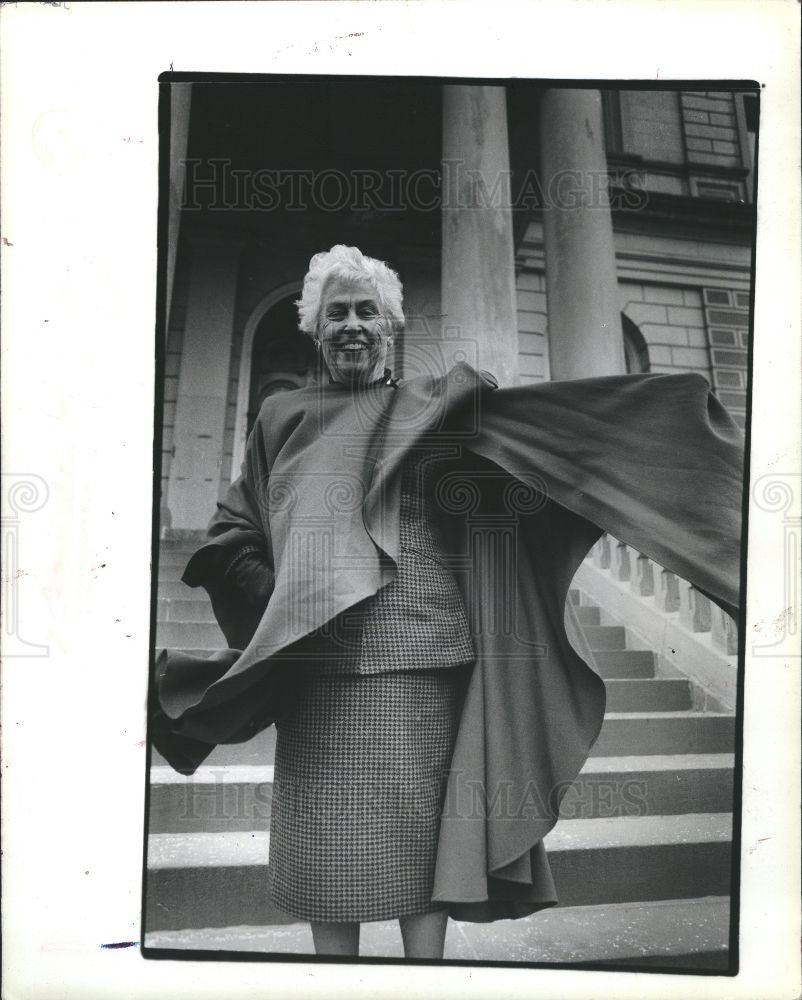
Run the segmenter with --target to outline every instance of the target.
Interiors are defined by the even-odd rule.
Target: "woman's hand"
[[[226,571],[224,579],[227,585],[236,589],[251,607],[262,610],[266,607],[273,590],[274,574],[263,552],[254,547],[248,547],[237,553]]]

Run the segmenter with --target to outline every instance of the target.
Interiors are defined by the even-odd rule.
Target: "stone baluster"
[[[622,582],[629,582],[632,574],[631,555],[629,547],[624,543],[618,542],[616,548],[615,577]]]
[[[630,590],[642,597],[655,597],[655,607],[666,613],[679,613],[681,623],[696,634],[711,631],[713,644],[728,655],[737,655],[738,645],[737,627],[731,619],[691,584],[626,544],[605,533],[598,540],[588,557],[597,568],[607,571],[617,581],[629,583]]]
[[[680,619],[685,626],[695,632],[711,631],[711,602],[687,581],[682,580],[679,587],[680,605]]]
[[[608,570],[611,565],[611,551],[610,536],[605,533],[600,538],[595,545],[592,551],[593,562],[599,569]]]
[[[729,656],[738,654],[738,639],[737,628],[734,621],[716,605],[710,603],[711,619],[712,641],[715,646]]]
[[[663,568],[660,574],[660,585],[655,594],[656,602],[657,606],[662,610],[668,613],[678,612],[680,603],[679,596],[679,579],[675,574]]]
[[[641,553],[637,553],[635,569],[630,582],[632,590],[640,596],[645,597],[653,596],[655,592],[654,571],[654,565],[651,559]]]

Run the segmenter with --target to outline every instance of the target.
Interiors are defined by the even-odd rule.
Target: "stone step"
[[[561,804],[560,815],[564,819],[614,818],[624,816],[653,816],[704,813],[733,812],[734,755],[730,753],[710,754],[682,754],[617,757],[590,757]]]
[[[730,890],[731,817],[730,813],[561,821],[544,840],[562,906],[578,906],[669,899],[689,899],[701,895],[728,895]],[[262,830],[230,833],[154,834],[148,838],[146,903],[148,931],[241,924],[270,924],[296,922],[274,908],[269,900],[266,885],[270,835]]]
[[[599,818],[645,815],[675,815],[699,812],[730,812],[732,808],[733,756],[729,754],[711,754],[609,758],[591,758],[561,802],[562,819]],[[273,787],[273,765],[202,765],[193,776],[180,775],[168,766],[158,765],[151,768],[149,822],[150,833],[237,832],[269,829]]]
[[[600,735],[591,750],[590,759],[600,758],[684,754],[709,754],[732,753],[734,749],[735,719],[732,715],[691,712],[650,712],[608,713],[605,717]],[[245,743],[217,745],[205,761],[204,765],[222,765],[245,764],[261,765],[272,763],[276,729],[272,726]],[[154,749],[153,764],[167,764]]]
[[[171,544],[182,544],[191,545],[197,547],[201,545],[206,537],[206,532],[205,528],[194,528],[190,529],[182,528],[164,527],[161,533],[160,545]]]
[[[150,775],[149,832],[153,834],[214,832],[265,831],[269,829],[273,787],[273,765],[202,765],[193,776],[184,776],[165,766],[151,767]]]
[[[599,736],[591,751],[591,757],[663,755],[679,752],[685,754],[733,753],[735,737],[735,719],[733,715],[689,711],[685,712],[607,712]]]
[[[185,568],[185,564],[170,563],[165,565],[160,562],[158,570],[158,579],[160,583],[164,582],[179,581]]]
[[[607,705],[607,712],[618,712],[679,711],[692,708],[690,684],[686,679],[606,679]]]
[[[576,860],[581,852],[602,851],[610,855],[613,851],[723,844],[729,846],[732,827],[731,813],[694,813],[675,816],[645,816],[562,820],[545,836],[544,843],[550,857],[568,852]],[[239,832],[205,832],[186,834],[151,834],[148,839],[147,870],[220,869],[244,867],[264,867],[269,854],[269,832],[250,830]],[[626,888],[626,894],[634,893],[634,888]],[[642,898],[633,894],[632,899]]]
[[[652,964],[693,971],[699,969],[727,970],[728,958],[730,905],[726,896],[710,896],[701,898],[552,908],[518,920],[487,923],[448,921],[444,960],[546,963],[602,962],[619,965]],[[145,948],[202,951],[225,951],[258,953],[315,954],[309,925],[300,923],[288,926],[239,926],[150,932],[145,937]],[[360,956],[403,959],[403,947],[397,920],[365,923],[360,930]]]
[[[584,627],[598,627],[601,623],[601,609],[597,606],[593,606],[581,605],[574,608],[580,625]]]
[[[588,626],[584,627],[585,636],[592,650],[608,651],[613,650],[624,650],[626,646],[626,629],[622,626],[601,625],[599,626]]]
[[[186,654],[203,658],[207,658],[213,654],[216,650],[227,648],[224,640],[222,644],[212,648],[182,648],[166,646],[167,650],[171,652],[182,652]],[[156,648],[159,649],[165,648],[157,640]]]
[[[190,622],[160,621],[157,624],[156,641],[157,647],[175,647],[181,649],[191,647],[205,649],[212,651],[226,648],[227,644],[219,627],[216,622]]]
[[[202,767],[212,767],[237,765],[260,766],[273,763],[275,755],[276,731],[274,726],[270,726],[246,742],[217,745],[203,762]],[[184,777],[173,771],[159,752],[152,749],[151,766],[165,766],[179,778],[184,779]]]
[[[201,588],[192,588],[185,584],[179,580],[164,581],[160,580],[158,584],[158,589],[157,594],[158,600],[181,600],[194,601],[206,597],[206,591]]]
[[[202,597],[195,596],[191,599],[185,599],[181,597],[165,599],[160,598],[157,603],[157,620],[159,624],[169,622],[198,623],[215,623],[215,619],[211,603],[205,595],[205,591],[194,590],[195,595],[202,594]],[[187,589],[192,593],[191,589]]]
[[[674,712],[692,708],[689,682],[681,679],[608,679],[606,683],[608,713]],[[215,623],[196,624],[192,627],[199,631],[203,629],[208,640],[208,648],[204,650],[191,650],[197,655],[208,656],[215,650],[226,649],[226,641]],[[160,623],[157,633],[157,649],[161,647],[166,632],[169,639],[175,622]]]
[[[172,547],[168,548],[160,548],[159,557],[159,566],[178,566],[183,570],[195,550],[194,548],[180,547]]]
[[[604,679],[629,678],[650,678],[654,676],[655,666],[655,653],[651,650],[624,649],[620,650],[604,651],[598,650],[594,651],[594,658],[600,674]]]

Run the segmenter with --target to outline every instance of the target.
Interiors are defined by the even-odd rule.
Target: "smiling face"
[[[335,381],[347,384],[364,384],[382,378],[388,350],[392,342],[391,325],[386,317],[382,316],[376,292],[371,283],[365,279],[333,278],[326,286],[322,295],[318,333],[322,354],[331,375]]]

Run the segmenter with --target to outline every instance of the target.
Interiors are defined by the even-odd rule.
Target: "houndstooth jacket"
[[[438,454],[436,449],[418,449],[410,453],[403,465],[400,490],[400,549],[396,577],[376,593],[335,619],[331,647],[333,653],[317,666],[318,672],[342,674],[366,674],[451,667],[473,662],[475,653],[463,597],[452,572],[447,565],[448,557],[437,529],[437,509],[434,497]]]

